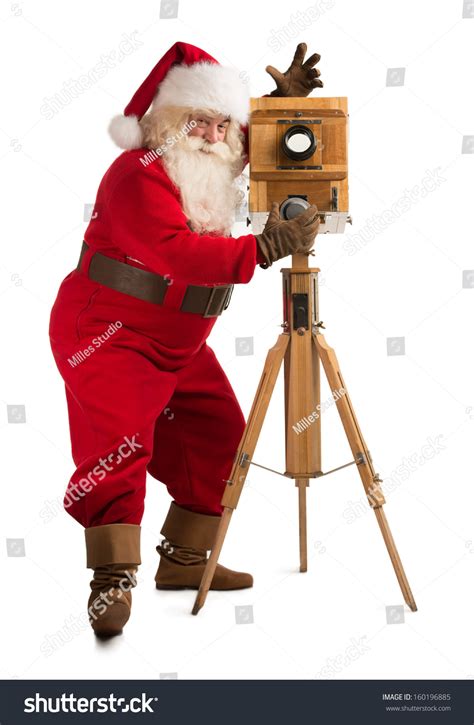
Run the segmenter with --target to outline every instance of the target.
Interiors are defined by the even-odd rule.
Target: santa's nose
[[[217,128],[212,128],[212,127],[207,129],[205,138],[208,142],[212,143],[216,143],[218,140],[218,135]]]

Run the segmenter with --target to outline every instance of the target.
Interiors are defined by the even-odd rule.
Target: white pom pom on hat
[[[109,133],[114,142],[121,148],[127,150],[141,148],[143,144],[143,136],[139,121],[152,104],[154,108],[172,105],[194,108],[209,108],[224,115],[228,115],[242,125],[248,123],[249,98],[246,86],[235,69],[222,66],[210,55],[195,46],[177,41],[163,56],[136,92],[124,111],[124,115],[117,115],[110,122]]]
[[[142,148],[143,138],[142,130],[138,122],[138,117],[133,115],[128,116],[120,114],[112,118],[108,128],[109,133],[116,145],[125,150]]]

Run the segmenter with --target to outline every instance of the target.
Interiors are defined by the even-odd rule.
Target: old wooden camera
[[[316,204],[320,213],[319,233],[339,233],[344,231],[346,222],[351,223],[348,206],[348,125],[347,98],[341,97],[325,98],[294,98],[265,97],[251,99],[251,112],[249,128],[250,162],[250,186],[249,205],[250,219],[254,233],[261,233],[273,201],[279,202],[281,218],[290,219],[312,204]]]

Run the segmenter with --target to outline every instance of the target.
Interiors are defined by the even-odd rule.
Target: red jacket
[[[171,280],[191,284],[207,285],[249,282],[254,273],[256,265],[264,261],[253,233],[234,238],[214,235],[201,235],[188,229],[186,217],[181,207],[179,191],[167,174],[161,160],[157,159],[145,166],[140,161],[148,149],[138,149],[122,153],[111,165],[101,181],[98,191],[93,216],[85,233],[85,240],[94,250],[123,261],[127,256],[139,261],[135,263],[127,258],[127,262],[165,276]]]

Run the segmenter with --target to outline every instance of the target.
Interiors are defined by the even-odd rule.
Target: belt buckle
[[[232,293],[233,285],[228,286],[216,286],[211,289],[211,293],[208,300],[203,314],[203,318],[218,317],[228,306],[230,300],[229,289]],[[218,310],[213,314],[209,314],[209,310],[212,304],[214,298],[218,290],[222,290],[226,288],[226,294],[221,303]]]
[[[231,299],[234,287],[232,283],[228,288],[227,294],[224,301],[224,306],[222,311],[225,311],[228,307],[230,303],[230,299]]]

